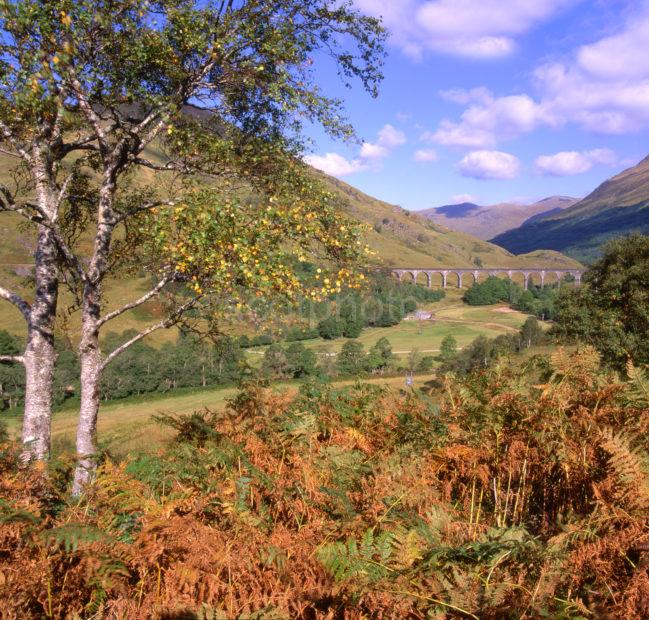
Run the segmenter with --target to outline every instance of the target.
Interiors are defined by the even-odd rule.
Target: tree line
[[[555,316],[555,304],[560,292],[560,288],[558,282],[541,287],[531,283],[527,290],[515,282],[494,276],[490,276],[482,282],[474,282],[470,288],[463,294],[463,301],[468,304],[477,306],[504,303],[509,304],[512,308],[528,314],[532,314],[541,320],[553,320]]]

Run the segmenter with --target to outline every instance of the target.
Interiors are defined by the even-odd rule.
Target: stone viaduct
[[[576,269],[536,268],[482,268],[478,269],[464,268],[434,268],[430,269],[418,268],[394,268],[390,271],[401,282],[406,275],[411,275],[413,283],[417,281],[418,276],[423,273],[426,277],[428,289],[432,287],[432,279],[434,275],[441,275],[443,289],[447,288],[449,275],[457,280],[457,287],[462,288],[465,276],[472,278],[472,283],[477,283],[482,276],[487,277],[491,276],[506,275],[512,281],[516,273],[522,275],[524,288],[528,288],[533,276],[538,276],[541,286],[545,285],[548,276],[556,278],[556,282],[560,283],[566,275],[573,275],[576,287],[581,284],[582,270]]]

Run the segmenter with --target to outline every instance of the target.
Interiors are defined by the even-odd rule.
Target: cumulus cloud
[[[404,133],[387,123],[378,133],[378,144],[388,149],[393,149],[406,143],[407,139]]]
[[[543,155],[538,157],[535,162],[535,169],[538,173],[549,176],[568,176],[580,174],[589,171],[593,166],[598,164],[609,165],[615,165],[617,162],[617,158],[614,152],[608,149],[595,149],[593,150],[580,152],[574,151],[566,151],[557,153],[553,155]]]
[[[614,35],[606,37],[592,44],[581,47],[578,51],[576,61],[580,69],[599,79],[609,80],[630,79],[646,79],[649,75],[649,57],[640,51],[645,49],[649,36],[649,18],[646,14],[629,22],[624,30]],[[645,7],[645,13],[649,10]]]
[[[436,151],[432,149],[421,149],[414,152],[413,158],[415,162],[432,162],[438,160],[438,155]]]
[[[517,176],[520,169],[520,162],[518,158],[511,154],[499,151],[480,150],[471,152],[462,159],[459,164],[459,170],[463,176],[473,178],[485,180],[496,179],[513,179]]]
[[[304,159],[306,163],[324,172],[329,175],[337,177],[345,176],[365,170],[369,167],[360,159],[350,160],[337,153],[327,153],[324,155],[307,155]]]
[[[531,131],[541,125],[550,125],[555,123],[555,119],[542,104],[537,103],[526,94],[496,98],[490,97],[483,98],[481,103],[475,103],[466,109],[457,123],[445,118],[440,122],[436,131],[424,133],[424,138],[441,145],[479,148],[494,146],[500,140],[514,137]]]
[[[370,160],[374,161],[379,160],[385,158],[389,154],[389,150],[379,144],[369,143],[367,142],[362,144],[360,153],[360,157],[364,160]]]
[[[606,61],[602,55],[611,38],[580,48],[572,61],[546,64],[536,68],[535,75],[537,84],[543,95],[542,105],[564,123],[571,122],[587,130],[604,134],[621,134],[635,131],[649,125],[649,63],[639,53],[636,61],[628,59],[629,63],[637,65],[634,70],[618,65],[616,60]],[[617,35],[616,41],[632,40],[636,37],[637,25]],[[649,37],[649,8],[644,19]]]
[[[517,37],[524,34],[540,23],[549,19],[567,7],[575,4],[578,0],[511,0],[505,2],[486,2],[482,0],[386,0],[356,0],[356,5],[368,14],[382,17],[392,36],[392,42],[413,58],[421,58],[425,52],[429,51],[473,58],[499,58],[511,54],[516,48]]]
[[[336,153],[327,153],[323,155],[307,155],[304,159],[308,164],[332,176],[341,177],[372,169],[376,170],[380,169],[381,163],[396,148],[406,143],[407,139],[405,134],[388,123],[378,132],[376,142],[362,142],[358,158],[350,159]]]
[[[478,198],[471,194],[457,194],[453,196],[452,195],[451,204],[474,203],[474,204],[478,202]]]
[[[649,39],[649,2],[644,2],[634,15],[614,34],[580,47],[564,59],[540,65],[533,72],[535,88],[539,95],[534,98],[525,93],[496,97],[485,88],[447,90],[439,94],[444,99],[468,106],[457,120],[443,119],[435,130],[427,132],[424,137],[434,143],[450,146],[477,148],[493,147],[502,141],[533,131],[540,127],[561,127],[569,123],[598,134],[621,134],[635,132],[649,126],[649,55],[641,53]]]

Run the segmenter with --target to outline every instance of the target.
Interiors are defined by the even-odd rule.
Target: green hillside
[[[649,233],[649,156],[633,167],[626,170],[602,184],[592,193],[572,207],[544,219],[530,222],[518,228],[496,236],[492,241],[516,254],[521,254],[542,248],[559,251],[585,262],[591,261],[598,256],[601,244],[610,239],[633,232]]]
[[[533,252],[524,256],[515,256],[499,247],[464,233],[450,231],[402,208],[370,197],[342,181],[321,175],[330,188],[342,196],[345,212],[366,225],[366,241],[375,253],[372,260],[378,266],[433,267],[469,267],[480,264],[486,267],[526,266],[575,267],[578,263],[556,252]],[[0,219],[0,281],[10,285],[29,297],[28,279],[34,246],[33,233],[16,214],[1,214]],[[109,310],[141,295],[151,287],[147,277],[108,282],[106,288]],[[140,329],[148,325],[159,309],[154,301],[121,316],[111,324],[111,328],[118,332],[128,329]],[[17,310],[4,302],[0,307],[0,327],[18,335],[24,334],[24,323]],[[74,335],[77,331],[75,325],[76,316],[63,320],[71,301],[63,294],[60,306],[62,310],[62,327]],[[174,330],[164,330],[155,335],[156,342],[175,339]],[[12,163],[0,157],[0,176],[7,175]]]
[[[576,267],[579,263],[556,252],[534,252],[521,256],[516,256],[498,246],[462,232],[452,231],[422,216],[376,199],[339,180],[322,175],[328,184],[345,198],[346,209],[349,214],[368,226],[367,242],[376,253],[375,259],[377,263],[388,266],[421,267],[471,267],[481,263],[484,267],[532,267],[541,266]]]

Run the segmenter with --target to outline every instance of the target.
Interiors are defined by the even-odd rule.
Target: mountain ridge
[[[492,205],[483,206],[468,202],[427,209],[417,212],[436,223],[451,229],[467,233],[484,240],[488,240],[506,231],[519,227],[531,218],[553,211],[562,210],[576,203],[578,199],[566,196],[551,196],[530,204],[525,204],[514,202],[504,202]]]
[[[519,227],[494,236],[491,241],[516,254],[522,254],[543,248],[563,252],[578,260],[588,262],[597,258],[602,244],[612,238],[634,232],[649,233],[649,155],[635,165],[606,180],[582,200],[568,208],[535,221],[525,223]]]

